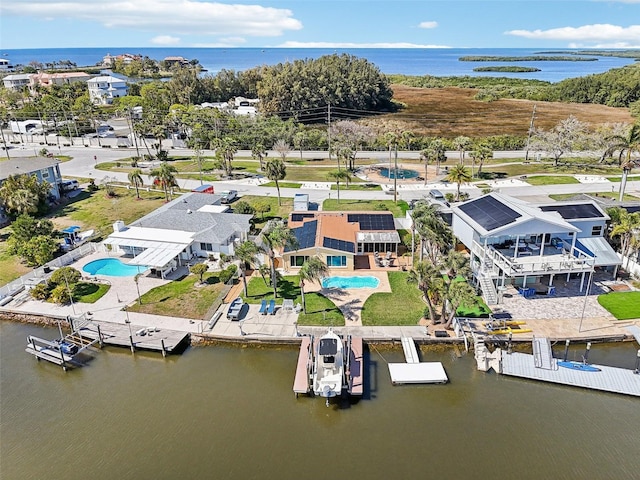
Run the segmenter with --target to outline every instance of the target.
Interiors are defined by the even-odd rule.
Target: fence
[[[0,287],[0,298],[4,298],[24,290],[26,285],[32,285],[34,280],[44,279],[48,277],[52,268],[59,268],[68,265],[85,256],[93,253],[99,250],[99,244],[93,243],[85,243],[79,247],[68,252],[61,256],[54,259],[43,266],[39,267],[17,279],[7,284]]]

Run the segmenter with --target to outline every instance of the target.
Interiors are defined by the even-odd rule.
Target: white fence
[[[14,294],[23,291],[26,285],[34,284],[33,280],[43,279],[50,275],[52,269],[59,268],[68,265],[85,256],[93,253],[99,250],[99,244],[93,243],[84,244],[77,248],[68,252],[61,256],[49,262],[44,266],[39,267],[17,279],[7,284],[0,287],[0,299]]]

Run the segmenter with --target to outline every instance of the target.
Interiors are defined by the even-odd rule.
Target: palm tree
[[[619,195],[619,202],[622,202],[624,197],[626,186],[628,175],[631,171],[636,165],[635,161],[629,160],[623,163],[621,167],[622,169],[622,176]]]
[[[133,170],[128,174],[128,179],[131,185],[135,187],[137,197],[138,201],[140,198],[139,189],[144,183],[142,177],[142,171],[137,168]]]
[[[425,169],[424,176],[424,183],[425,187],[427,185],[428,171],[428,167],[429,161],[431,158],[431,151],[428,149],[425,149],[421,150],[419,155],[421,160],[424,162]]]
[[[474,174],[473,170],[476,160],[479,164],[476,176],[480,176],[482,168],[484,161],[488,159],[493,157],[493,151],[488,144],[484,143],[478,143],[475,148],[470,154],[473,160],[471,173],[473,178]]]
[[[464,164],[465,151],[470,147],[471,143],[471,138],[464,136],[459,136],[452,140],[457,150],[459,151],[460,157],[459,163],[462,165]]]
[[[447,303],[450,306],[459,299],[455,296],[460,293],[458,288],[451,288],[458,283],[467,283],[466,279],[471,275],[471,270],[468,258],[461,253],[451,250],[442,263],[442,268],[445,273],[443,276],[444,285],[443,292],[443,301],[441,318],[447,318]],[[454,313],[457,308],[456,306]]]
[[[216,156],[221,163],[226,175],[231,177],[232,171],[232,162],[236,153],[238,150],[236,142],[234,138],[226,136],[215,141]]]
[[[258,160],[260,164],[260,171],[262,171],[264,167],[263,164],[263,159],[267,157],[268,153],[262,143],[258,143],[253,146],[251,153],[251,155],[254,159],[258,159]]]
[[[620,166],[631,161],[632,152],[640,152],[640,122],[636,122],[629,130],[627,136],[617,135],[612,136],[607,139],[609,145],[602,158],[612,156],[615,152],[619,152],[618,157],[618,162]],[[626,157],[626,162],[623,161],[623,157]]]
[[[154,184],[161,185],[164,191],[167,203],[170,200],[169,193],[170,188],[177,186],[176,177],[177,170],[174,166],[170,165],[164,160],[159,167],[149,172],[149,177],[153,179]]]
[[[286,248],[295,249],[298,244],[297,239],[292,231],[286,225],[282,220],[271,220],[266,225],[262,233],[262,237],[270,260],[271,280],[274,294],[274,298],[277,298],[277,278],[275,266],[275,259],[276,251]]]
[[[430,261],[435,264],[440,261],[440,257],[449,250],[453,242],[453,235],[451,229],[439,213],[436,205],[424,203],[419,203],[412,213],[413,225],[421,240],[420,251],[420,260],[422,260],[425,250]]]
[[[234,255],[240,262],[240,270],[242,275],[244,292],[245,298],[248,294],[246,276],[247,265],[254,265],[257,261],[257,256],[261,249],[254,243],[250,241],[245,241],[237,247],[236,246]]]
[[[621,254],[625,257],[627,257],[627,267],[628,265],[628,256],[630,252],[634,237],[638,236],[638,232],[640,231],[640,213],[630,213],[625,209],[620,208],[617,215],[611,217],[615,218],[612,230],[609,234],[611,238],[620,237]]]
[[[440,167],[440,163],[446,161],[446,152],[444,144],[441,139],[436,139],[430,142],[428,147],[420,152],[420,157],[424,160],[425,164],[425,186],[426,184],[426,174],[429,161],[436,162],[436,174],[439,174]]]
[[[335,181],[337,186],[337,198],[338,204],[340,201],[340,182],[343,181],[348,185],[348,184],[351,179],[349,172],[345,170],[333,170],[327,174],[328,178]]]
[[[468,308],[475,306],[478,302],[476,293],[473,287],[466,281],[457,281],[452,284],[448,291],[447,300],[449,308],[449,312],[445,326],[446,329],[450,329],[452,321],[455,317],[458,308],[463,305]]]
[[[394,185],[393,189],[394,195],[394,203],[397,203],[397,168],[398,146],[401,136],[398,132],[393,131],[387,132],[384,136],[385,142],[389,149],[389,172],[392,172],[391,165],[391,160],[392,150],[394,153],[394,170],[393,168],[394,176],[393,174]]]
[[[329,270],[326,264],[317,256],[313,256],[303,263],[303,264],[299,271],[299,277],[303,309],[303,310],[306,315],[306,306],[304,290],[305,282],[319,281],[322,278],[327,276]]]
[[[419,261],[409,273],[406,282],[416,284],[418,288],[423,294],[429,313],[430,320],[432,324],[437,323],[436,318],[436,311],[434,301],[438,301],[443,284],[441,272],[430,262]]]
[[[279,185],[279,181],[285,179],[286,175],[286,168],[285,164],[283,160],[279,158],[271,158],[273,159],[268,159],[265,165],[265,174],[268,179],[274,181],[276,185],[278,197],[278,205],[281,206],[281,201]]]
[[[467,168],[460,164],[454,166],[450,169],[446,179],[451,182],[455,182],[457,185],[456,201],[459,201],[460,197],[460,190],[461,184],[471,182],[471,175]]]

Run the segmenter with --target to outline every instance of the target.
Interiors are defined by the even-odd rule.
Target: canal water
[[[0,479],[21,479],[264,479],[388,478],[467,479],[625,479],[638,478],[640,467],[640,399],[516,379],[477,371],[471,354],[457,358],[452,349],[422,350],[423,361],[442,361],[451,383],[427,386],[391,386],[386,361],[404,361],[401,349],[369,349],[367,395],[362,400],[326,406],[322,398],[295,398],[292,388],[297,352],[292,348],[214,347],[189,348],[183,355],[163,359],[159,354],[131,353],[126,349],[108,348],[98,352],[88,366],[65,373],[57,366],[37,361],[23,350],[29,333],[54,339],[57,330],[0,321]],[[606,346],[594,344],[589,357],[592,362],[634,368],[637,344],[629,343]],[[575,347],[569,357],[579,358],[583,347]]]

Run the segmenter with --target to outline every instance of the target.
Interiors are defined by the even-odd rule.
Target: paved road
[[[120,172],[107,172],[95,169],[96,163],[117,161],[135,155],[135,148],[102,148],[95,146],[86,147],[78,145],[73,147],[49,147],[54,153],[72,157],[70,161],[61,164],[61,171],[64,176],[76,176],[86,178],[95,178],[97,183],[107,175],[120,181],[128,183],[127,174]],[[574,184],[531,186],[518,181],[502,181],[492,185],[493,189],[509,195],[516,196],[545,197],[551,194],[586,193],[617,191],[620,184],[607,181],[602,181]],[[276,188],[259,186],[255,181],[241,180],[208,182],[213,184],[217,191],[228,189],[235,189],[242,195],[277,195]],[[432,188],[437,188],[447,192],[455,192],[455,184],[444,185],[430,182],[425,188],[421,185],[401,186],[398,191],[399,198],[407,201],[421,198]],[[308,193],[311,202],[321,202],[331,195],[335,195],[336,191],[330,191],[328,183],[322,188],[309,188],[293,189],[281,188],[282,197],[292,197],[297,193]],[[342,199],[361,199],[365,200],[384,199],[393,199],[392,195],[379,191],[343,190],[340,194]],[[9,152],[11,158],[32,157],[42,146],[33,144],[29,146],[13,148]],[[524,158],[525,151],[504,151],[494,153],[494,158]],[[191,189],[201,185],[199,180],[180,179],[179,186],[184,189]],[[365,152],[360,156],[388,161],[388,152]],[[304,151],[303,158],[326,158],[327,154],[323,151]],[[195,155],[190,149],[171,149],[168,155],[173,156]],[[640,180],[627,183],[627,192],[640,194]],[[479,188],[470,185],[462,187],[462,191],[468,192],[473,198],[482,194]],[[399,152],[400,159],[417,159],[420,152],[413,151]],[[251,151],[238,151],[237,156],[250,157]],[[448,156],[453,159],[459,158],[458,152],[448,152]],[[202,155],[213,156],[215,152],[205,151]],[[6,152],[2,151],[0,157],[6,157]],[[272,151],[269,156],[278,155]]]

